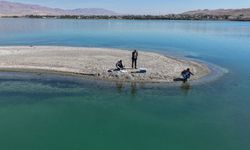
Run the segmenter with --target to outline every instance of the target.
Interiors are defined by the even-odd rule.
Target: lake
[[[196,21],[158,21],[98,20],[72,20],[40,19],[0,19],[0,46],[29,45],[74,46],[112,48],[156,52],[204,62],[223,68],[223,75],[209,82],[176,86],[138,84],[140,83],[108,83],[104,81],[98,81],[86,80],[73,77],[65,77],[54,75],[41,75],[22,73],[0,73],[0,149],[7,150],[21,149],[26,150],[77,150],[81,149],[98,150],[169,150],[250,150],[250,144],[250,37],[250,22]]]

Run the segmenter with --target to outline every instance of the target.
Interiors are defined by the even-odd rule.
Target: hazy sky
[[[130,14],[156,14],[173,13],[177,13],[197,9],[206,9],[229,8],[250,8],[250,0],[11,0],[9,1],[18,2],[36,4],[52,7],[71,9],[76,8],[104,8],[109,9],[115,11],[119,13]]]

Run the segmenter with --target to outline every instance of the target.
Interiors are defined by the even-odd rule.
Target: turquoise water
[[[56,45],[98,47],[104,47],[128,49],[137,49],[145,51],[151,51],[198,59],[226,68],[228,72],[222,77],[212,82],[195,85],[171,87],[164,85],[152,85],[133,83],[125,84],[83,80],[76,78],[64,77],[52,75],[41,75],[18,73],[0,73],[0,149],[7,150],[21,149],[25,150],[64,149],[82,149],[101,150],[105,149],[136,150],[143,149],[156,150],[181,150],[185,149],[192,150],[250,150],[250,144],[250,64],[250,22],[176,21],[150,21],[98,20],[56,20],[50,19],[46,20],[38,19],[0,19],[0,45]]]

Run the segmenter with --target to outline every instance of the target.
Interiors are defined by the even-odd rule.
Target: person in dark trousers
[[[190,75],[194,75],[190,70],[188,67],[187,69],[182,71],[181,74],[183,77],[183,81],[184,83],[188,81],[187,80],[192,76]]]
[[[123,70],[125,66],[123,65],[122,60],[119,60],[116,64],[117,71],[118,70]]]
[[[138,54],[137,50],[134,50],[132,53],[132,68],[138,69],[137,68],[137,62]]]

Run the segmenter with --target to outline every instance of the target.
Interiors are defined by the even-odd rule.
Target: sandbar
[[[41,73],[45,72],[63,74],[78,75],[83,77],[104,80],[116,81],[151,82],[173,82],[173,79],[181,77],[181,71],[185,69],[190,68],[195,75],[191,77],[191,80],[197,80],[209,74],[210,70],[205,64],[196,62],[196,61],[176,59],[176,58],[152,52],[139,51],[138,64],[138,68],[147,68],[147,73],[138,73],[139,69],[131,69],[131,56],[132,50],[125,50],[105,48],[70,47],[62,46],[0,46],[0,71],[13,71],[30,72]],[[115,69],[115,65],[118,60],[122,60],[126,68],[124,72],[116,71],[109,72],[107,71]]]

